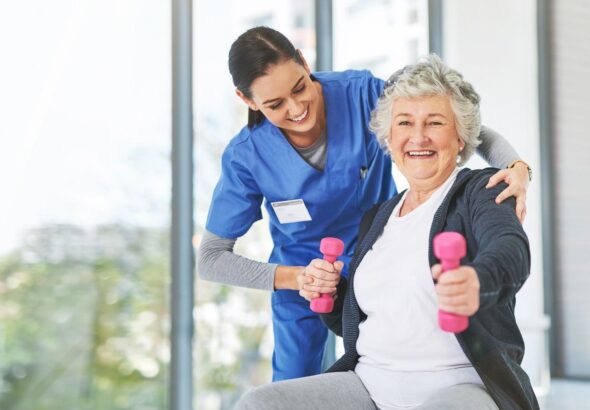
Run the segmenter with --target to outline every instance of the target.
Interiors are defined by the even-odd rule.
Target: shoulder
[[[368,70],[348,70],[344,71],[318,72],[312,75],[322,84],[330,85],[333,84],[364,84],[370,82],[384,83],[383,81],[376,77]]]
[[[262,123],[255,125],[252,129],[245,125],[229,142],[224,151],[224,155],[231,155],[236,157],[249,152],[253,149],[253,146],[256,142],[258,140],[267,138],[270,133],[272,133],[272,129],[273,125],[265,119]]]
[[[228,174],[249,168],[248,163],[249,163],[248,158],[251,158],[251,154],[253,150],[252,142],[253,134],[253,130],[249,128],[245,125],[227,144],[223,151],[221,159],[223,171],[224,174]]]
[[[245,143],[250,139],[252,134],[252,130],[248,126],[244,126],[240,131],[231,138],[225,149],[228,150],[232,150],[241,145]]]
[[[376,77],[368,70],[349,70],[340,72],[330,72],[313,74],[320,83],[323,91],[328,98],[336,99],[339,105],[347,104],[353,106],[359,105],[369,112],[375,107],[377,100],[383,89],[384,81]],[[363,123],[369,119],[362,119]]]
[[[227,146],[227,148],[234,148],[247,143],[251,142],[253,138],[260,134],[264,134],[268,132],[268,121],[264,120],[262,123],[258,124],[251,128],[244,126],[230,141]]]
[[[498,171],[498,169],[493,167],[489,167],[482,169],[473,169],[465,168],[459,171],[456,180],[455,184],[460,183],[466,184],[471,186],[480,184],[484,181],[486,181],[486,185],[488,179]]]
[[[454,185],[462,184],[467,188],[473,190],[480,190],[486,187],[490,177],[499,171],[499,169],[492,167],[481,169],[474,169],[474,170],[467,168],[462,169],[457,176],[456,180]]]
[[[491,201],[495,203],[495,199],[499,193],[503,191],[508,186],[504,181],[491,188],[487,188],[490,177],[500,170],[493,167],[489,167],[484,169],[479,169],[473,170],[466,168],[460,171],[453,186],[452,191],[458,195],[466,197],[467,200],[472,201]],[[515,199],[511,197],[504,201],[505,205],[511,204],[511,202]]]

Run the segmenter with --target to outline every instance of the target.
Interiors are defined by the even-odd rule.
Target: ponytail
[[[248,128],[252,129],[255,126],[261,123],[265,118],[264,114],[260,111],[253,110],[250,108],[248,108]]]

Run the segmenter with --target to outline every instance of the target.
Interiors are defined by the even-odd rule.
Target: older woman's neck
[[[403,216],[411,212],[429,199],[432,195],[438,188],[438,187],[431,189],[425,189],[421,190],[410,187],[410,188],[404,202],[401,207],[399,216]]]
[[[455,168],[453,168],[439,176],[434,180],[413,180],[409,179],[409,188],[404,202],[400,211],[400,217],[412,211],[428,200],[432,195],[435,192],[446,182],[453,172]]]

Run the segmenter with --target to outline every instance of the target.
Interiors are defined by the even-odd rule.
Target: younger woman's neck
[[[324,131],[321,129],[317,130],[313,129],[308,132],[304,134],[285,133],[288,139],[291,144],[298,148],[307,148],[313,145],[321,136]]]

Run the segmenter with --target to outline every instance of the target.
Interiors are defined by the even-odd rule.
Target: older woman
[[[326,374],[262,386],[248,393],[237,406],[244,409],[537,409],[538,404],[526,373],[520,367],[525,347],[514,317],[515,295],[528,276],[530,257],[527,238],[514,212],[514,199],[496,205],[494,198],[503,188],[486,189],[487,182],[496,170],[460,170],[456,167],[466,161],[477,147],[480,124],[479,96],[460,74],[449,68],[435,55],[426,61],[406,68],[387,84],[372,115],[371,127],[409,183],[409,189],[367,212],[361,224],[358,244],[348,278],[339,281],[334,312],[322,316],[325,323],[344,339],[345,353]],[[430,247],[435,234],[443,231],[461,232],[467,240],[467,254],[460,267],[442,274]],[[301,295],[309,300],[330,291],[331,278],[343,265],[314,259],[300,277]],[[468,329],[458,334],[442,332],[437,323],[437,309],[470,317]]]

